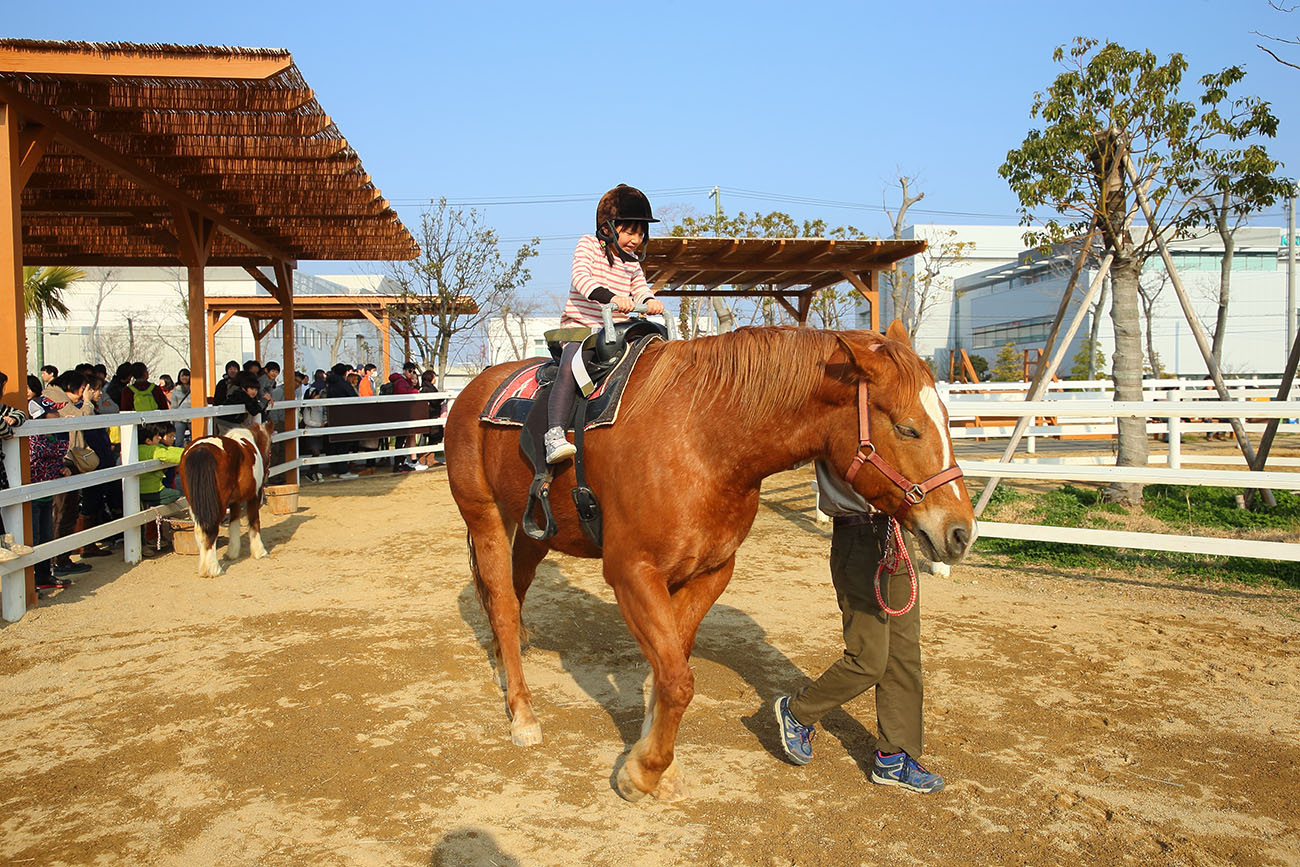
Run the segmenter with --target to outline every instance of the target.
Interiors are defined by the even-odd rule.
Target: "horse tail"
[[[198,526],[202,528],[209,539],[213,539],[218,531],[225,508],[220,496],[217,475],[217,461],[212,449],[205,445],[189,450],[185,458],[183,470],[183,482],[192,516]]]

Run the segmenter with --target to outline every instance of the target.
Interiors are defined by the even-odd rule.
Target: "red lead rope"
[[[892,533],[887,542],[886,551],[879,564],[874,581],[875,597],[882,611],[889,616],[901,616],[911,610],[917,600],[918,584],[914,568],[906,549],[898,521],[891,517],[889,520]],[[881,575],[887,573],[891,575],[897,570],[900,560],[906,564],[910,582],[910,599],[901,610],[890,609],[882,597],[881,588]]]

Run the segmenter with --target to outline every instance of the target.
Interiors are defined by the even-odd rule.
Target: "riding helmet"
[[[649,223],[660,222],[653,215],[649,200],[640,190],[625,184],[620,184],[602,196],[596,210],[596,237],[607,246],[607,254],[613,257],[608,248],[612,246],[625,261],[644,259],[646,246],[642,245],[638,255],[631,254],[619,248],[615,226],[617,223],[638,222],[644,224],[644,237],[649,238]]]

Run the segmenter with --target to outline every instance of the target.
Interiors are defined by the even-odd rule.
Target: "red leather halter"
[[[858,384],[859,448],[845,474],[846,481],[851,484],[864,463],[869,462],[904,492],[902,503],[892,515],[900,520],[913,506],[920,503],[929,491],[963,476],[962,470],[955,464],[919,483],[914,483],[902,474],[878,454],[871,440],[869,411],[870,407],[868,383],[863,378]]]

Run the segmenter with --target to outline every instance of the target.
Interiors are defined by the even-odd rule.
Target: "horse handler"
[[[909,561],[913,555],[911,536],[905,536],[906,558],[891,549],[898,544],[893,519],[872,507],[821,460],[816,462],[820,509],[832,517],[834,523],[830,561],[831,576],[843,618],[844,655],[796,696],[780,696],[773,705],[785,754],[792,763],[803,766],[811,760],[815,724],[826,714],[874,686],[879,734],[870,779],[874,784],[896,786],[918,793],[934,793],[944,788],[944,778],[928,771],[916,761],[923,749],[923,685],[920,646],[919,596],[903,613],[892,616],[881,609],[906,605],[915,576]],[[884,605],[877,597],[874,580],[883,560],[885,564],[880,583]]]

